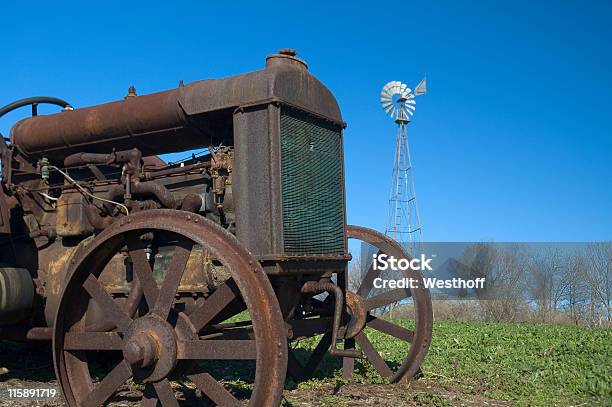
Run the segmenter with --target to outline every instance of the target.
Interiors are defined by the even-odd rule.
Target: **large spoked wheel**
[[[352,318],[347,330],[347,335],[350,339],[345,339],[345,348],[353,348],[357,344],[364,356],[377,372],[392,383],[410,380],[417,374],[427,352],[431,341],[433,316],[429,291],[423,286],[421,273],[413,270],[407,270],[402,277],[412,278],[420,281],[419,288],[375,289],[374,282],[377,277],[385,277],[370,264],[355,292],[347,291],[347,304],[349,313]],[[366,242],[378,249],[379,254],[393,255],[397,259],[412,259],[396,241],[374,230],[356,226],[347,226],[348,238]],[[409,328],[401,325],[399,321],[388,320],[380,315],[380,310],[384,310],[395,304],[409,303],[410,296],[414,314],[414,326]],[[343,358],[343,377],[348,378],[353,374],[355,359]],[[401,362],[394,360],[386,361],[387,355],[403,351]],[[380,344],[391,344],[392,349],[382,349]],[[372,339],[386,337],[393,340],[379,341]]]
[[[133,401],[145,405],[177,406],[184,401],[225,406],[278,406],[281,400],[287,365],[286,334],[278,302],[268,279],[259,263],[232,235],[203,217],[176,210],[154,210],[131,215],[109,227],[75,255],[56,319],[54,335],[54,362],[57,376],[67,403],[72,406],[97,406],[113,402]],[[215,265],[225,270],[225,278],[217,282],[209,293],[194,301],[184,298],[184,287],[204,282],[187,277],[197,260],[196,251],[206,251]],[[101,275],[109,272],[109,264],[121,254],[127,257],[133,271],[130,291],[123,301],[113,294]],[[171,253],[164,265],[156,265],[155,248],[163,245]],[[103,319],[102,323],[90,323],[93,308]]]

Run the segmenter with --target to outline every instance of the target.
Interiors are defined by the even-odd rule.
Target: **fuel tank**
[[[128,96],[123,100],[91,107],[69,110],[50,115],[27,118],[15,124],[10,133],[11,142],[26,156],[36,159],[44,156],[56,163],[61,162],[68,155],[78,152],[105,153],[137,147],[146,156],[210,146],[222,142],[231,141],[233,126],[233,114],[238,109],[274,101],[299,108],[338,123],[342,122],[340,111],[333,94],[308,71],[306,64],[298,58],[293,50],[283,50],[267,57],[265,69],[221,79],[199,81],[166,91],[143,96]]]

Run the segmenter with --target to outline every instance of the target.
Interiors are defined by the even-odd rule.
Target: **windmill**
[[[386,229],[385,234],[406,245],[409,252],[415,253],[422,240],[422,232],[414,183],[413,171],[407,133],[407,126],[410,122],[416,108],[415,97],[426,93],[426,79],[424,78],[413,90],[403,83],[396,81],[391,81],[384,86],[380,95],[381,105],[387,115],[393,119],[397,126],[396,144],[389,199]]]

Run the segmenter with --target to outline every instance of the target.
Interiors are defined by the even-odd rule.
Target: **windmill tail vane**
[[[415,88],[413,92],[415,96],[424,95],[426,92],[426,78],[423,78]]]

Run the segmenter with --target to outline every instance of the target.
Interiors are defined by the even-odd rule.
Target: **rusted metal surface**
[[[47,249],[39,253],[40,260],[45,265],[40,269],[44,273],[38,276],[44,282],[44,286],[41,285],[42,295],[46,300],[44,312],[46,325],[52,326],[63,289],[68,266],[78,246],[68,247],[64,248],[57,245],[52,245]],[[87,241],[83,241],[78,245],[84,245]]]
[[[346,331],[344,337],[347,339],[354,338],[365,326],[367,318],[367,311],[364,300],[358,295],[352,292],[348,291],[346,293],[346,309],[350,319],[346,327]]]
[[[44,327],[38,327],[29,329],[19,326],[10,326],[8,327],[0,327],[0,340],[7,340],[20,342],[25,341],[51,341],[53,332],[52,328]]]
[[[176,142],[185,126],[185,115],[177,102],[178,89],[128,99],[88,108],[78,109],[45,116],[38,116],[23,120],[14,125],[11,131],[11,141],[24,153],[29,156],[39,156],[43,154],[48,157],[58,159],[86,148],[88,153],[109,152],[109,142],[117,149],[127,149],[137,145],[149,144],[164,149],[160,144],[167,143],[167,148],[177,147]],[[144,137],[153,134],[155,137]]]
[[[138,195],[152,195],[162,204],[164,208],[173,209],[177,206],[174,196],[164,186],[154,182],[135,182],[130,184],[131,194]],[[120,185],[116,185],[110,189],[106,197],[105,198],[109,200],[116,200],[120,197],[126,194],[126,186]]]
[[[304,110],[313,112],[336,122],[342,121],[338,106],[331,92],[307,71],[306,66],[287,54],[276,54],[268,57],[265,69],[224,79],[200,81],[163,92],[127,98],[123,100],[97,106],[26,119],[13,126],[10,134],[11,140],[23,153],[31,157],[46,156],[51,159],[58,160],[84,149],[89,153],[108,153],[112,148],[127,149],[137,145],[146,156],[207,146],[221,140],[231,126],[233,109],[273,100],[299,106]],[[189,117],[202,117],[200,124],[193,125]]]
[[[103,404],[129,378],[145,385],[146,396],[161,400],[165,397],[174,397],[172,390],[166,386],[167,378],[181,360],[202,360],[213,359],[256,360],[256,369],[253,392],[249,404],[253,406],[278,406],[282,394],[287,362],[287,347],[285,330],[279,306],[270,284],[258,262],[246,251],[232,235],[203,217],[181,211],[158,210],[131,215],[109,227],[75,255],[55,324],[54,355],[57,374],[68,404]],[[202,246],[229,271],[231,279],[217,288],[203,303],[187,314],[179,312],[175,317],[166,319],[167,315],[175,314],[174,300],[194,244]],[[126,243],[135,268],[134,272],[143,286],[143,298],[151,312],[143,316],[130,316],[121,304],[110,295],[99,279],[107,264]],[[198,335],[237,295],[244,301],[251,317],[252,340],[201,340]],[[129,239],[151,230],[158,233],[173,233],[191,244],[180,244],[161,284],[156,283],[142,247]],[[94,384],[89,375],[86,350],[104,351],[113,349],[122,351],[124,359],[98,384]],[[90,298],[100,305],[108,320],[113,322],[118,332],[87,331],[86,318]],[[215,379],[214,390],[201,384],[212,378],[186,373],[204,394],[225,404],[237,403],[236,398]]]
[[[5,264],[0,264],[0,326],[12,325],[26,320],[31,316],[34,299],[34,288],[31,276],[27,270],[21,268],[11,267]]]
[[[86,237],[94,233],[94,228],[89,221],[85,211],[88,203],[83,194],[74,188],[63,192],[56,204],[56,226],[55,230],[57,235],[63,237]]]
[[[408,351],[403,363],[396,369],[391,368],[362,331],[355,336],[355,340],[362,350],[364,355],[380,374],[392,383],[410,380],[417,374],[429,347],[431,340],[433,320],[431,301],[429,291],[425,289],[420,272],[413,270],[406,270],[406,277],[417,279],[419,288],[411,288],[409,292],[392,290],[372,297],[368,296],[373,287],[373,282],[375,278],[380,276],[381,271],[370,267],[355,294],[368,312],[366,322],[366,326],[396,338],[399,343],[404,343]],[[395,241],[381,233],[373,230],[357,226],[347,225],[347,231],[349,238],[360,240],[368,243],[379,249],[379,253],[385,253],[399,259],[403,258],[411,259],[410,255]],[[415,310],[415,323],[416,329],[412,331],[372,315],[369,311],[393,303],[411,296]],[[352,369],[352,362],[345,365],[344,376],[350,376],[351,372],[346,371],[347,366]]]
[[[302,288],[302,293],[311,294],[318,294],[323,292],[327,292],[334,297],[334,317],[332,329],[331,348],[330,353],[333,356],[348,357],[356,358],[362,355],[359,351],[352,349],[347,349],[343,350],[337,348],[337,341],[339,334],[340,327],[344,310],[344,293],[342,289],[339,285],[335,284],[328,279],[324,279],[317,282],[312,281],[306,282]]]
[[[7,235],[11,232],[10,219],[10,211],[9,196],[4,192],[2,184],[0,187],[0,235]],[[6,160],[0,156],[0,159],[3,163],[2,168],[3,170],[7,167]],[[0,140],[1,144],[4,140]],[[1,147],[0,152],[1,154]]]

